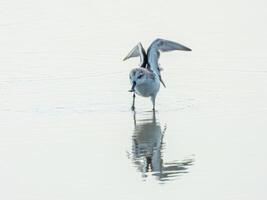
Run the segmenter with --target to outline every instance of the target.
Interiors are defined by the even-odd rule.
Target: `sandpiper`
[[[150,97],[153,105],[153,110],[155,110],[155,100],[160,87],[161,82],[165,88],[165,84],[162,79],[160,71],[161,71],[158,61],[160,56],[160,52],[166,52],[176,50],[191,51],[191,49],[178,43],[163,39],[157,39],[152,42],[148,49],[147,54],[140,41],[123,60],[126,60],[132,57],[140,57],[140,63],[138,68],[132,69],[129,75],[130,81],[132,86],[129,92],[133,92],[133,96],[132,109],[133,111],[135,108],[135,100],[136,94],[145,97]]]

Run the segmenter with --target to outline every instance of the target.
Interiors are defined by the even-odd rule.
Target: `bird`
[[[161,75],[161,69],[158,62],[160,56],[160,52],[167,52],[175,50],[191,51],[191,49],[181,44],[165,39],[158,38],[153,41],[149,47],[146,52],[140,41],[132,50],[131,50],[123,60],[124,61],[130,58],[135,57],[140,57],[140,62],[139,67],[135,68],[131,70],[129,76],[130,82],[132,86],[129,92],[133,92],[133,99],[131,109],[135,111],[135,102],[136,94],[143,97],[150,97],[153,105],[153,110],[155,110],[155,102],[157,94],[160,88],[160,82],[165,88],[166,86]]]

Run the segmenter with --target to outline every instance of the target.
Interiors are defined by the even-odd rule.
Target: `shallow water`
[[[136,120],[136,113],[134,113],[134,129],[132,139],[132,151],[129,157],[133,162],[136,167],[141,173],[144,181],[150,175],[155,176],[157,180],[161,183],[168,181],[173,180],[180,175],[188,172],[188,167],[192,165],[195,159],[191,158],[184,159],[181,161],[164,161],[163,151],[165,150],[164,135],[167,129],[167,124],[163,128],[157,120],[155,112],[152,112],[148,114],[153,115],[140,120]]]
[[[252,2],[236,1],[200,1],[173,2],[137,1],[131,3],[122,1],[62,1],[58,0],[38,1],[29,0],[23,1],[14,0],[0,2],[0,118],[0,173],[1,199],[115,199],[154,199],[173,198],[196,199],[266,199],[267,161],[266,133],[267,129],[267,69],[266,44],[267,44],[265,23],[267,7],[265,1],[257,0]],[[127,92],[130,87],[128,76],[129,70],[138,65],[138,58],[122,63],[122,59],[137,42],[142,41],[146,48],[157,37],[173,40],[192,48],[193,52],[169,52],[161,55],[160,62],[164,70],[162,75],[168,88],[161,88],[156,103],[156,113],[151,112],[151,100],[140,97],[136,99],[136,113],[130,110],[131,94]]]

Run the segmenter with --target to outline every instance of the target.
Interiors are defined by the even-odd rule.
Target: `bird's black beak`
[[[135,92],[135,90],[136,82],[134,80],[131,88],[129,91],[130,92]]]

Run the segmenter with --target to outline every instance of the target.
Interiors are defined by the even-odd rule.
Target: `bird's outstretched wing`
[[[145,68],[147,63],[147,56],[145,51],[141,43],[139,42],[129,53],[123,60],[124,61],[132,57],[138,57],[139,55],[140,59],[140,63],[139,66]]]
[[[165,87],[165,85],[160,74],[160,70],[158,61],[160,56],[160,52],[166,52],[175,50],[190,51],[191,51],[191,49],[178,43],[163,39],[157,39],[155,40],[154,40],[148,49],[147,53],[148,59],[148,68],[155,73],[159,75],[160,80]]]

